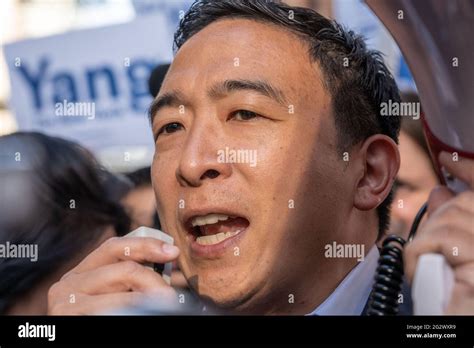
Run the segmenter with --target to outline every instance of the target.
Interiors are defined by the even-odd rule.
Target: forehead
[[[185,84],[189,89],[197,85],[235,78],[267,80],[280,89],[300,98],[311,94],[314,99],[314,93],[322,93],[321,74],[317,64],[311,61],[308,51],[309,47],[300,37],[288,30],[273,24],[245,19],[223,19],[209,25],[190,38],[179,50],[164,82],[162,90],[177,88],[182,89]]]

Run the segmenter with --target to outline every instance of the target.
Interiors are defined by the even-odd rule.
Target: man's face
[[[344,178],[342,156],[336,149],[336,133],[328,94],[322,86],[323,77],[316,63],[310,61],[307,47],[297,36],[279,27],[243,19],[216,21],[189,39],[178,52],[157,98],[166,96],[155,114],[153,125],[156,147],[152,173],[158,211],[164,230],[172,235],[181,251],[179,262],[182,270],[196,291],[221,306],[243,311],[276,310],[288,303],[290,293],[297,294],[309,281],[315,286],[324,286],[325,277],[330,276],[331,270],[325,267],[324,245],[338,238],[342,232],[340,210],[349,211],[351,204],[350,193],[352,184]]]

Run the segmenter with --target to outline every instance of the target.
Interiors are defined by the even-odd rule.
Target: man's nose
[[[224,141],[221,131],[217,125],[213,125],[209,122],[200,124],[195,123],[191,129],[189,136],[184,146],[176,173],[177,181],[183,186],[188,186],[197,187],[203,184],[204,180],[217,179],[221,179],[229,177],[232,172],[232,164],[219,161],[218,151],[223,148]]]

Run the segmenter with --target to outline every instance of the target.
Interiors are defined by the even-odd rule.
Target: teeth
[[[201,226],[210,224],[214,224],[218,222],[219,221],[223,221],[228,220],[229,216],[221,214],[207,214],[209,215],[194,217],[192,220],[192,225],[193,227],[197,226]]]
[[[223,241],[224,240],[236,235],[241,232],[241,230],[237,230],[237,231],[228,232],[224,233],[219,233],[214,235],[204,236],[197,237],[196,241],[198,244],[205,245],[211,245],[216,244]]]

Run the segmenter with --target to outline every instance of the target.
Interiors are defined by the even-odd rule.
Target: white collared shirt
[[[362,261],[350,271],[350,272],[324,302],[319,305],[315,310],[307,315],[361,315],[366,304],[372,288],[374,276],[377,266],[379,255],[378,247],[374,245]]]

